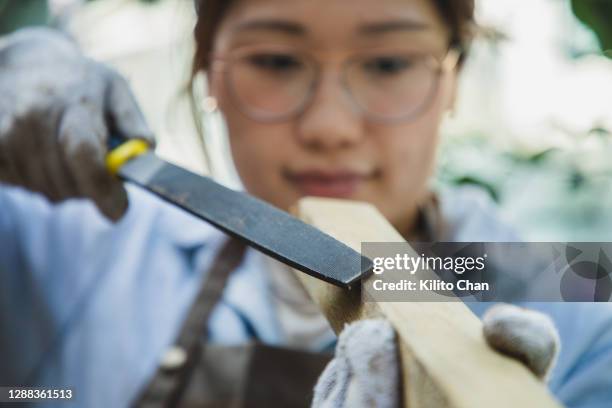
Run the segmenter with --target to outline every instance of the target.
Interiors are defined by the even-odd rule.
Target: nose
[[[311,101],[303,113],[299,116],[297,134],[300,143],[312,150],[328,150],[345,149],[359,142],[364,134],[363,119],[354,107],[349,96],[342,87],[337,77],[332,74],[322,75],[315,89]]]

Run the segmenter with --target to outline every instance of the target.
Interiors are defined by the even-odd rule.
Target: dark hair
[[[193,63],[193,73],[207,69],[209,65],[209,56],[212,49],[215,35],[219,25],[227,11],[235,0],[195,0],[196,9],[198,17],[194,32],[196,43],[196,50]],[[474,31],[474,0],[432,0],[441,16],[451,29],[450,45],[459,48],[462,52],[462,60],[463,60],[471,42]]]

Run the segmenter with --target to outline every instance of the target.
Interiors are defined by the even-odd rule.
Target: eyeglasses
[[[355,108],[370,120],[385,123],[405,122],[415,119],[429,108],[437,93],[442,75],[456,68],[461,54],[459,50],[451,48],[441,60],[432,55],[402,50],[382,50],[365,52],[349,58],[342,64],[340,80]],[[213,69],[222,71],[232,99],[240,111],[254,120],[266,122],[276,122],[288,120],[303,113],[311,103],[319,84],[322,70],[320,63],[307,54],[283,47],[259,46],[242,49],[226,56],[212,55]]]

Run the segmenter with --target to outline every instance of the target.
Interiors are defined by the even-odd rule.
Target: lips
[[[298,189],[303,194],[307,196],[314,196],[336,198],[348,198],[354,195],[358,188],[370,177],[364,174],[350,171],[327,171],[313,170],[308,171],[289,173],[288,178]]]

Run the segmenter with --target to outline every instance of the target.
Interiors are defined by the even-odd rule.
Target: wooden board
[[[377,317],[383,317],[389,320],[397,332],[401,358],[403,389],[403,406],[412,408],[431,407],[480,408],[560,407],[542,383],[521,364],[492,350],[485,342],[480,321],[462,302],[362,302],[359,289],[345,290],[298,272],[300,279],[313,299],[318,304],[336,332],[341,331],[345,324],[356,320]],[[361,242],[404,242],[402,237],[374,207],[368,204],[320,198],[305,198],[299,202],[294,211],[302,220],[315,226],[356,250],[361,252]]]

